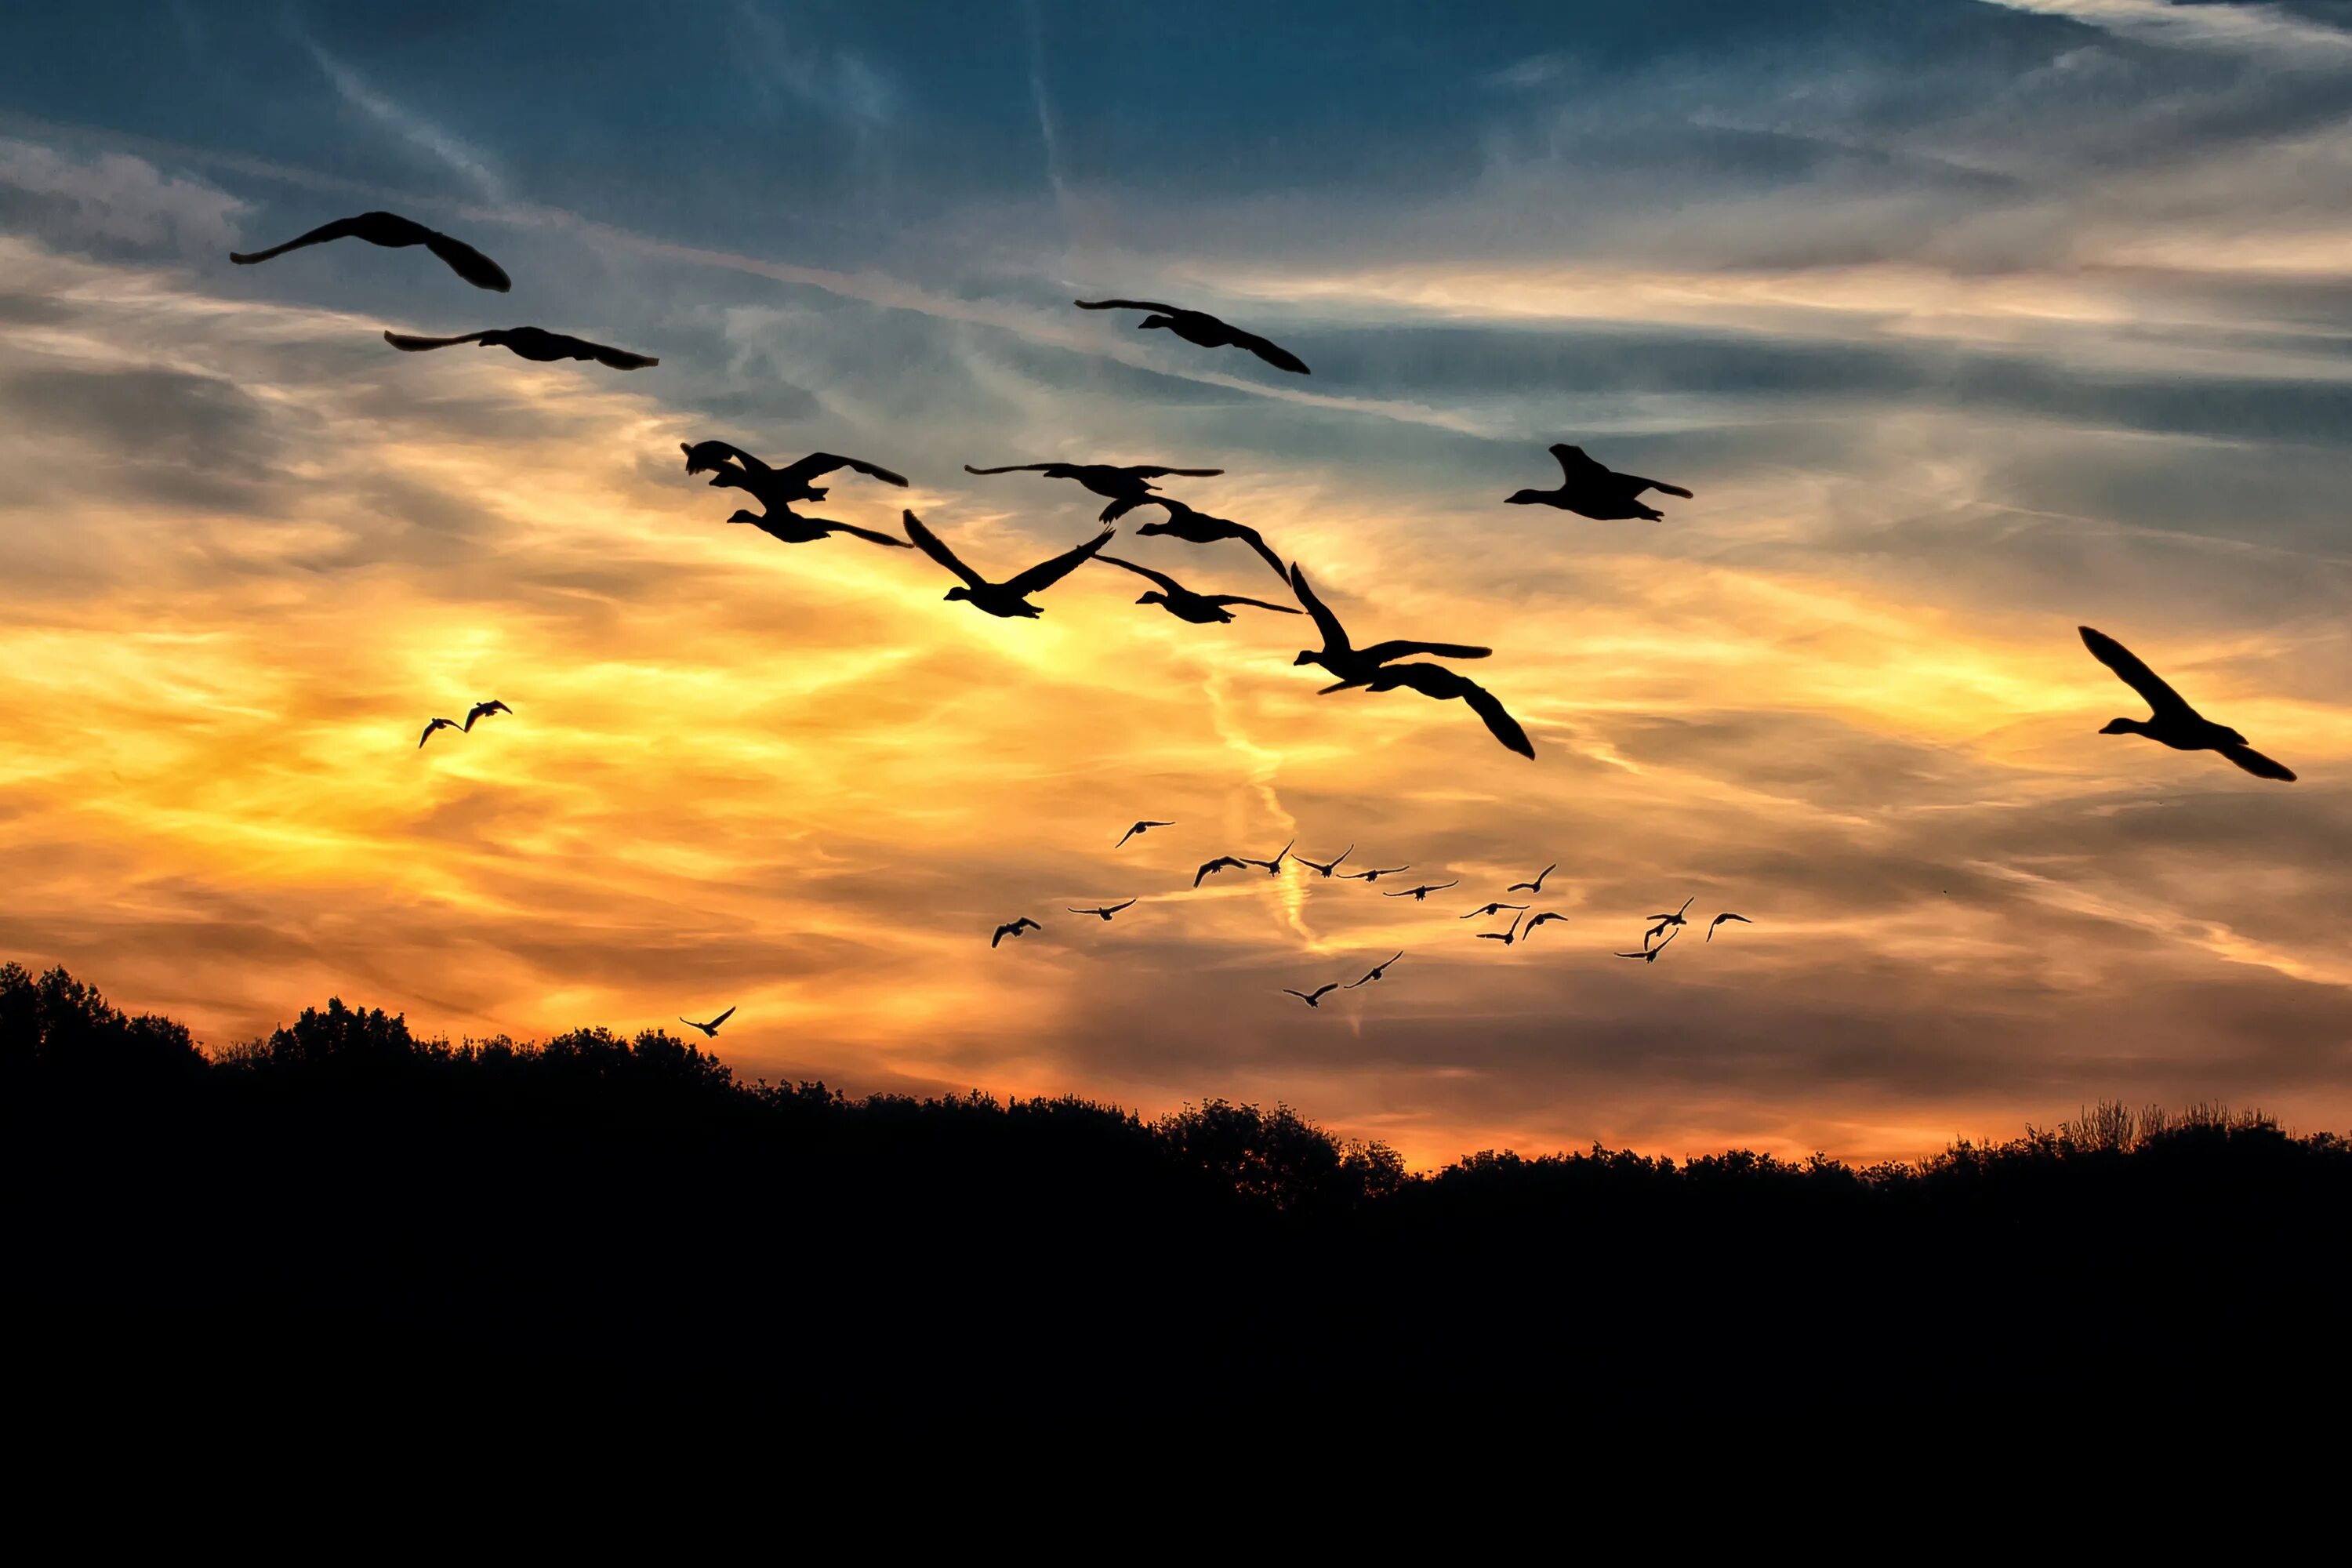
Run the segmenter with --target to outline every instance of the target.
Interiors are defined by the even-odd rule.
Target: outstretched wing
[[[1298,997],[1303,1001],[1312,1002],[1315,998],[1291,988],[1282,988],[1284,993]],[[1318,991],[1316,994],[1319,996],[1322,994]]]
[[[968,464],[964,465],[965,472],[975,475],[992,475],[1020,471],[1049,472],[1066,466],[1059,463],[1029,463],[987,468],[977,468]]]
[[[403,352],[424,352],[467,343],[478,343],[489,336],[491,329],[457,336],[435,338],[399,333],[388,330],[383,332],[384,341]]]
[[[780,470],[785,478],[799,480],[810,479],[843,468],[892,485],[906,487],[909,481],[895,472],[858,458],[823,452],[810,454]]]
[[[1346,630],[1311,588],[1303,569],[1294,563],[1287,573],[1293,591],[1301,605],[1313,619],[1323,639],[1326,652],[1346,652],[1352,649]]]
[[[828,531],[849,534],[880,545],[902,548],[911,547],[907,540],[895,537],[880,531],[839,522],[828,522],[822,524]]]
[[[1004,936],[1010,931],[1014,930],[1013,926],[1002,924],[995,928],[992,937],[992,948],[998,946]]]
[[[736,1006],[731,1006],[711,1021],[708,1026],[714,1030],[727,1021],[736,1010]]]
[[[2216,748],[2221,754],[2244,771],[2260,777],[2283,782],[2294,782],[2296,777],[2294,772],[2271,758],[2242,744],[2231,744]]]
[[[720,468],[730,458],[738,463],[748,472],[772,472],[762,460],[726,442],[716,440],[705,440],[689,445],[680,443],[687,460],[686,473],[692,475]]]
[[[232,262],[240,265],[253,265],[267,261],[292,250],[355,236],[367,226],[366,219],[373,215],[362,215],[335,220],[317,227],[284,243],[253,253],[229,253]],[[421,226],[411,226],[422,232]],[[380,215],[388,218],[395,215]]]
[[[1374,663],[1387,663],[1402,658],[1417,655],[1459,658],[1486,658],[1492,654],[1491,647],[1395,639],[1373,645],[1359,651],[1365,660]]]
[[[1174,579],[1156,571],[1120,558],[1110,557],[1106,554],[1095,557],[1098,562],[1121,567],[1152,581],[1170,593],[1181,594],[1184,592]]]
[[[1260,608],[1277,613],[1299,614],[1304,612],[1294,606],[1285,606],[1249,597],[1238,595],[1209,595],[1209,602],[1221,607],[1229,607],[1236,605]]]
[[[1580,447],[1566,444],[1554,444],[1549,449],[1561,467],[1565,480],[1570,483],[1585,482],[1609,476],[1612,472],[1603,465],[1587,456]]]
[[[1004,585],[1013,594],[1022,596],[1039,592],[1059,581],[1084,562],[1097,554],[1115,534],[1116,529],[1106,527],[1092,540],[1028,569],[1009,580]]]
[[[985,580],[960,560],[950,548],[910,510],[902,512],[903,524],[908,537],[919,549],[973,588],[986,587]]]
[[[1109,907],[1110,912],[1115,913],[1129,908],[1138,901],[1134,897],[1125,901]]]
[[[567,337],[564,341],[576,345],[584,352],[585,356],[610,368],[627,370],[653,367],[659,363],[659,359],[580,339]]]
[[[2077,627],[2083,641],[2093,656],[2133,689],[2148,703],[2157,715],[2196,718],[2196,712],[2173,689],[2120,643],[2098,630],[2085,626]]]
[[[1223,475],[1225,470],[1219,468],[1188,468],[1152,465],[1129,465],[1122,470],[1147,479],[1168,477],[1214,477]]]
[[[1265,338],[1244,331],[1229,328],[1232,343],[1251,353],[1262,360],[1284,371],[1300,374],[1311,374],[1308,367],[1298,357]]]
[[[1093,310],[1121,309],[1131,309],[1172,315],[1183,313],[1182,308],[1149,301],[1119,299],[1097,301],[1076,300],[1073,302],[1077,308]]]
[[[425,241],[426,247],[463,279],[478,288],[504,293],[511,289],[511,282],[507,273],[495,262],[470,245],[438,232],[430,232]]]
[[[1632,493],[1637,495],[1645,489],[1655,490],[1666,495],[1685,499],[1693,499],[1693,492],[1684,488],[1636,476],[1626,476],[1626,482],[1630,485]]]

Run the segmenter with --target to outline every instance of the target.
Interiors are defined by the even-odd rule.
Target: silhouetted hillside
[[[716,1400],[885,1399],[999,1405],[1137,1395],[1203,1402],[1288,1386],[1370,1398],[1417,1390],[1661,1403],[1749,1394],[1796,1404],[1856,1393],[1905,1399],[2105,1369],[2154,1378],[2336,1368],[2352,1219],[2352,1142],[2290,1135],[2259,1115],[2101,1111],[2053,1131],[1870,1170],[1734,1152],[1684,1163],[1602,1150],[1530,1158],[1486,1152],[1416,1177],[1386,1148],[1337,1139],[1290,1111],[1212,1101],[1156,1120],[1080,1100],[848,1098],[822,1085],[756,1086],[667,1034],[582,1030],[540,1043],[417,1041],[400,1017],[331,1003],[263,1039],[206,1056],[169,1019],[126,1017],[59,970],[36,977],[0,966],[0,1111],[16,1337],[60,1383],[271,1397],[498,1397],[520,1387]]]

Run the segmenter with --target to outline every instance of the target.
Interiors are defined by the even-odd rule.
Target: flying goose
[[[373,211],[330,222],[286,242],[257,252],[229,254],[233,263],[248,266],[261,263],[295,249],[350,237],[381,247],[396,248],[422,244],[462,279],[478,288],[500,292],[510,291],[510,278],[498,264],[469,245],[390,212]]]
[[[1516,914],[1511,926],[1505,933],[1486,932],[1475,933],[1480,940],[1496,940],[1504,943],[1507,947],[1516,942],[1519,935],[1519,922],[1525,916]]]
[[[419,353],[472,342],[483,347],[501,346],[527,360],[547,363],[562,360],[593,360],[614,369],[629,371],[658,365],[658,359],[528,326],[507,329],[488,330],[449,337],[423,337],[384,331],[384,340],[402,352]]]
[[[1115,845],[1115,847],[1122,847],[1129,838],[1146,833],[1152,828],[1174,826],[1173,822],[1162,821],[1139,820],[1133,824]]]
[[[1458,918],[1465,920],[1473,918],[1490,917],[1495,913],[1507,910],[1524,910],[1529,906],[1510,904],[1500,901],[1492,901]]]
[[[1042,924],[1025,917],[1019,917],[1015,921],[999,925],[995,929],[991,941],[992,949],[997,947],[1007,935],[1017,939],[1027,930],[1043,930]]]
[[[1313,591],[1303,571],[1295,563],[1288,572],[1294,593],[1314,621],[1324,641],[1321,650],[1301,650],[1294,660],[1294,667],[1318,664],[1344,684],[1362,684],[1390,661],[1413,655],[1465,658],[1489,657],[1491,649],[1471,646],[1401,640],[1385,641],[1360,649],[1354,647],[1344,627]]]
[[[1520,933],[1522,941],[1531,935],[1534,930],[1547,921],[1564,921],[1566,918],[1564,914],[1555,911],[1545,911],[1529,920],[1524,931]]]
[[[1150,499],[1157,487],[1146,481],[1162,477],[1214,477],[1223,474],[1223,468],[1184,468],[1156,465],[1134,465],[1123,466],[1058,462],[1008,465],[991,468],[964,467],[968,473],[983,476],[1031,470],[1051,478],[1073,479],[1093,493],[1109,500],[1098,517],[1103,522],[1109,523]]]
[[[736,1007],[730,1007],[708,1023],[699,1023],[680,1016],[679,1021],[703,1032],[707,1037],[715,1037],[719,1026],[730,1017]]]
[[[1425,901],[1428,893],[1458,885],[1459,878],[1444,884],[1424,884],[1410,889],[1390,892],[1382,895],[1388,897],[1411,897],[1416,901]]]
[[[1300,614],[1297,609],[1241,595],[1204,595],[1187,589],[1171,577],[1131,562],[1105,555],[1096,557],[1098,563],[1118,566],[1160,584],[1160,592],[1147,591],[1135,602],[1140,605],[1159,605],[1178,618],[1195,625],[1229,624],[1234,619],[1227,606],[1239,605],[1262,608],[1277,613]]]
[[[440,717],[436,717],[431,719],[424,729],[417,746],[421,749],[432,734],[442,729],[457,729],[464,733],[464,728],[456,721]]]
[[[970,568],[909,510],[902,513],[905,530],[917,547],[961,579],[963,584],[946,592],[946,601],[965,600],[986,613],[1003,618],[1036,618],[1042,611],[1026,602],[1026,596],[1053,585],[1101,549],[1117,531],[1107,525],[1094,539],[1028,569],[999,584],[989,582]]]
[[[1097,301],[1074,300],[1077,308],[1089,310],[1139,310],[1152,313],[1138,324],[1139,330],[1167,329],[1188,342],[1209,348],[1230,346],[1243,348],[1276,368],[1298,374],[1311,374],[1307,366],[1294,354],[1262,337],[1234,327],[1207,312],[1148,301],[1127,300],[1108,300]]]
[[[1656,956],[1663,952],[1665,946],[1670,945],[1675,937],[1671,933],[1664,942],[1661,942],[1654,948],[1647,945],[1641,952],[1619,952],[1615,955],[1623,958],[1633,958],[1654,962]]]
[[[913,548],[908,541],[877,531],[828,520],[804,518],[779,505],[763,515],[740,509],[725,521],[731,524],[749,524],[780,542],[793,544],[815,542],[835,533],[851,535],[879,545],[900,548]]]
[[[1681,927],[1687,923],[1685,913],[1695,897],[1686,900],[1680,910],[1673,913],[1654,914],[1649,919],[1656,923],[1645,933],[1644,940],[1645,946],[1661,932],[1672,928]]]
[[[2178,751],[2214,750],[2244,771],[2266,779],[2293,783],[2296,776],[2290,769],[2250,747],[2237,731],[2205,719],[2144,663],[2112,637],[2086,626],[2077,628],[2090,652],[2144,699],[2153,710],[2150,718],[2143,721],[2122,716],[2109,721],[2099,732],[2104,734],[2137,733]]]
[[[1328,983],[1310,994],[1283,987],[1284,993],[1298,997],[1311,1008],[1319,1007],[1320,998],[1334,989],[1343,988],[1337,983]]]
[[[1206,876],[1218,873],[1224,868],[1240,868],[1250,863],[1227,854],[1202,864],[1198,869],[1193,886],[1197,888]]]
[[[1133,897],[1125,901],[1115,905],[1084,909],[1070,908],[1069,912],[1097,916],[1108,924],[1114,914],[1129,907],[1137,901]]]
[[[1372,868],[1352,873],[1339,873],[1339,879],[1363,879],[1369,884],[1375,882],[1382,876],[1399,874],[1412,868],[1409,864],[1396,868]]]
[[[1246,543],[1287,584],[1288,570],[1282,559],[1269,547],[1256,529],[1199,511],[1185,503],[1162,495],[1149,497],[1149,504],[1161,507],[1167,515],[1161,521],[1139,525],[1136,531],[1141,535],[1164,535],[1199,545],[1234,540]]]
[[[1727,921],[1739,921],[1743,923],[1754,923],[1747,917],[1730,911],[1717,914],[1709,924],[1705,940],[1710,942],[1715,928]]]
[[[1545,880],[1553,870],[1557,868],[1557,862],[1546,867],[1532,881],[1511,885],[1506,891],[1527,890],[1539,895]]]
[[[468,732],[477,721],[496,713],[511,714],[512,710],[500,700],[488,700],[476,704],[469,710],[461,727],[463,732]]]
[[[1374,967],[1357,982],[1349,983],[1341,988],[1355,988],[1368,983],[1378,981],[1383,978],[1385,971],[1402,957],[1403,953],[1401,950],[1390,959]]]
[[[755,457],[723,441],[707,440],[692,444],[681,443],[688,475],[710,472],[710,486],[739,488],[751,494],[772,511],[803,501],[822,501],[829,492],[828,488],[812,485],[809,481],[843,468],[903,489],[909,482],[898,473],[857,458],[823,452],[810,454],[781,468],[772,468]]]
[[[1295,845],[1295,837],[1270,860],[1255,859],[1244,858],[1243,864],[1265,868],[1270,876],[1278,876],[1284,859]]]
[[[1562,509],[1593,520],[1662,520],[1663,514],[1636,499],[1645,490],[1653,489],[1682,499],[1693,499],[1691,490],[1641,477],[1617,473],[1588,457],[1579,447],[1557,443],[1549,449],[1562,468],[1563,482],[1554,490],[1522,489],[1507,498],[1505,504],[1539,504]]]
[[[1387,692],[1404,686],[1436,700],[1460,699],[1480,718],[1492,735],[1508,750],[1532,760],[1535,751],[1522,726],[1505,710],[1498,700],[1484,687],[1444,667],[1422,662],[1382,666],[1359,680],[1348,680],[1322,689],[1325,692],[1357,687],[1371,692]]]
[[[1319,863],[1294,854],[1291,858],[1297,862],[1316,871],[1326,879],[1331,879],[1338,865],[1343,862],[1352,851],[1353,847],[1351,843],[1340,855],[1328,863]]]

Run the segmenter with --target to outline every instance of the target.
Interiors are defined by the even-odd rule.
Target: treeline
[[[849,1097],[821,1084],[755,1085],[667,1032],[576,1031],[541,1042],[418,1040],[400,1016],[332,1001],[265,1037],[207,1054],[173,1020],[123,1015],[67,973],[0,966],[0,1132],[13,1310],[60,1374],[305,1388],[322,1367],[383,1390],[499,1388],[520,1378],[669,1398],[974,1396],[959,1380],[976,1366],[1021,1369],[994,1399],[1058,1400],[1070,1386],[1160,1380],[1201,1394],[1272,1384],[1342,1391],[1519,1389],[1654,1398],[1747,1391],[1789,1400],[1906,1385],[1948,1389],[2141,1356],[2166,1376],[2242,1366],[2251,1351],[2336,1367],[2352,1220],[2352,1142],[2208,1106],[2176,1114],[2107,1106],[2053,1130],[1868,1169],[1737,1151],[1682,1162],[1603,1149],[1537,1156],[1484,1152],[1416,1176],[1385,1146],[1335,1137],[1293,1111],[1212,1100],[1154,1119],[1079,1099]]]

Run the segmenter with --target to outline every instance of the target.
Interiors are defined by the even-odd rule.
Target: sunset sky
[[[0,19],[0,958],[76,974],[226,1044],[338,994],[452,1037],[651,1026],[739,1006],[716,1047],[742,1075],[911,1091],[1080,1092],[1157,1112],[1208,1095],[1290,1104],[1428,1165],[1479,1147],[1909,1155],[2114,1100],[2258,1103],[2306,1131],[2352,1125],[2352,4],[2173,5],[2158,0],[1649,0],[1645,5],[1085,4],[84,4]],[[828,448],[907,473],[905,492],[842,473],[818,515],[892,530],[904,505],[997,576],[1088,538],[1100,499],[1037,476],[968,477],[961,466],[1063,459],[1223,467],[1171,492],[1263,531],[1358,634],[1492,644],[1472,672],[1527,724],[1536,761],[1504,752],[1459,702],[1317,690],[1303,616],[1197,628],[1136,603],[1137,578],[1089,565],[1010,622],[941,599],[951,581],[923,556],[843,539],[790,547],[722,521],[740,500],[683,474],[678,443],[709,437],[783,461]],[[2099,727],[2144,707],[2082,648],[2078,623],[2109,631],[2302,779],[2282,785]],[[506,266],[511,295],[473,290],[425,253],[345,242],[240,268],[226,257],[374,206],[461,234]],[[1658,524],[1596,522],[1501,498],[1558,482],[1553,441],[1695,490]],[[1302,378],[1068,304],[1106,294],[1179,300],[1266,332],[1315,367]],[[660,356],[634,374],[474,349],[400,355],[380,338],[529,323]],[[1247,549],[1132,536],[1113,547],[1205,591],[1280,596]],[[1460,916],[1553,861],[1550,926],[1507,950]],[[1297,847],[1414,872],[1377,885],[1193,868]],[[1614,957],[1684,899],[1754,919],[1643,964]],[[494,696],[516,711],[418,750],[423,721]],[[1306,1009],[1279,991],[1351,978],[1402,948],[1389,978]],[[990,929],[1025,913],[1047,928],[992,952]],[[1110,926],[1064,909],[1138,897]],[[1459,877],[1424,905],[1381,892]],[[1179,825],[1113,849],[1136,817]]]

